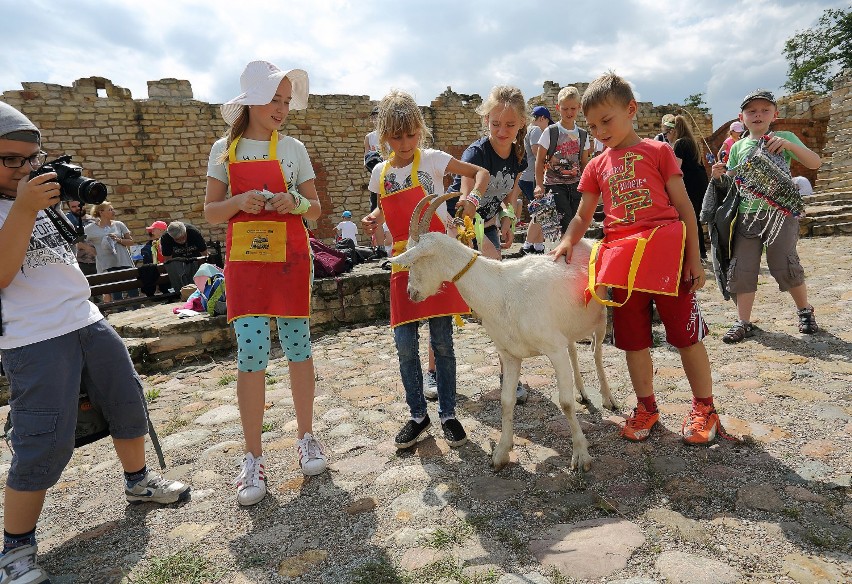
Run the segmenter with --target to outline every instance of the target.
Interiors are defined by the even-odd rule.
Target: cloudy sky
[[[723,0],[580,0],[545,3],[497,0],[425,0],[420,2],[372,0],[301,0],[224,2],[217,0],[71,0],[61,3],[45,0],[1,0],[4,19],[0,72],[0,91],[20,89],[22,81],[41,81],[69,85],[79,78],[101,75],[130,90],[136,99],[147,98],[147,81],[170,77],[190,80],[196,99],[219,104],[239,94],[239,76],[247,61],[265,59],[284,67],[301,67],[309,71],[312,93],[366,95],[379,100],[391,87],[409,91],[424,105],[450,86],[459,93],[486,94],[495,83],[515,84],[529,97],[540,94],[545,79],[564,85],[592,79],[611,68],[632,82],[640,100],[657,104],[680,103],[690,94],[703,93],[717,124],[735,116],[742,96],[755,87],[769,88],[781,95],[788,68],[782,52],[784,42],[798,31],[812,26],[826,8],[847,8],[850,0],[753,0],[746,2]]]

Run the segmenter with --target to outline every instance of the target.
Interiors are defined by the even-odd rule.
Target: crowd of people
[[[711,366],[703,341],[708,332],[695,294],[706,281],[704,238],[696,216],[709,182],[699,146],[685,117],[667,114],[656,139],[642,139],[633,127],[639,109],[629,82],[610,72],[593,81],[582,95],[572,86],[561,89],[554,104],[558,122],[544,105],[529,111],[519,88],[495,86],[477,109],[484,131],[459,158],[428,146],[431,133],[413,96],[397,89],[384,96],[370,116],[375,129],[364,138],[365,166],[370,173],[371,210],[359,223],[377,247],[395,256],[407,248],[414,209],[424,198],[444,194],[445,176],[458,196],[439,208],[428,229],[457,236],[487,257],[499,261],[512,240],[521,196],[531,201],[550,196],[559,215],[561,237],[549,255],[554,262],[572,262],[572,247],[585,234],[599,203],[603,203],[603,235],[587,294],[613,308],[613,343],[623,351],[637,401],[619,434],[631,442],[647,440],[660,417],[653,386],[651,315],[654,306],[665,328],[667,341],[678,350],[693,398],[680,433],[688,444],[711,444],[721,428],[713,397]],[[107,200],[86,212],[79,202],[71,201],[67,218],[84,241],[65,235],[55,219],[60,189],[52,172],[28,178],[45,160],[40,130],[18,110],[0,102],[0,296],[3,305],[0,356],[10,382],[13,454],[5,491],[4,542],[0,568],[3,582],[43,582],[48,576],[37,564],[36,526],[46,494],[70,459],[81,383],[109,422],[114,446],[123,468],[126,500],[173,504],[189,497],[190,485],[167,480],[146,468],[144,444],[148,423],[142,386],[122,341],[92,302],[85,274],[132,267],[133,237]],[[322,215],[311,158],[302,142],[280,131],[290,112],[308,106],[308,73],[300,69],[283,70],[266,61],[249,62],[240,78],[241,93],[220,107],[228,131],[210,147],[203,217],[211,224],[227,224],[227,320],[237,333],[237,394],[245,452],[235,484],[238,505],[253,506],[266,497],[268,477],[262,435],[272,318],[288,363],[296,422],[296,457],[305,476],[325,472],[328,454],[313,430],[315,375],[310,336],[310,307],[313,267],[306,222]],[[452,282],[445,282],[440,293],[416,304],[407,297],[408,271],[393,268],[390,286],[390,318],[409,415],[394,438],[397,449],[412,448],[431,425],[427,398],[435,399],[443,436],[451,447],[461,447],[468,439],[456,409],[456,366],[453,317],[470,312]],[[733,234],[733,256],[726,283],[736,300],[737,320],[723,339],[732,344],[755,334],[751,318],[761,254],[765,246],[770,272],[793,299],[801,333],[814,334],[818,329],[796,250],[798,228],[795,216],[785,217],[778,231],[767,231],[767,202],[743,195]],[[748,93],[711,175],[713,186],[732,183],[745,159],[763,151],[788,173],[791,159],[817,169],[821,160],[792,133],[769,131],[779,112],[771,92]],[[183,222],[154,220],[148,228],[143,261],[179,265],[168,272],[176,289],[195,274],[193,263],[207,248],[198,228]],[[532,219],[524,252],[545,253],[544,240]],[[419,352],[420,323],[428,325],[430,356],[425,375]],[[358,226],[346,210],[337,228],[341,238],[356,240]],[[519,382],[515,401],[524,402],[527,390]],[[575,118],[582,111],[588,128],[579,127]]]

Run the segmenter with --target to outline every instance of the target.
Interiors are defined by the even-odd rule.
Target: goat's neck
[[[478,314],[483,315],[489,314],[495,310],[500,310],[503,284],[500,277],[501,266],[498,261],[479,256],[469,268],[455,283],[456,287],[468,306]],[[460,263],[458,270],[459,272],[470,260],[473,251],[468,249],[469,253],[464,255],[464,263]]]

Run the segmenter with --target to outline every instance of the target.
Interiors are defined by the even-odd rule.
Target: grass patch
[[[358,567],[350,573],[351,580],[352,584],[413,584],[406,574],[402,573],[395,567],[386,560],[372,560]]]
[[[148,403],[153,403],[159,398],[161,394],[161,390],[158,388],[151,388],[145,392],[145,398]]]
[[[237,376],[234,374],[225,374],[218,380],[217,385],[221,386],[225,386],[231,384],[237,380]]]
[[[271,421],[264,421],[262,424],[262,433],[264,433],[269,432],[273,430],[275,426],[275,423]]]
[[[784,507],[780,512],[787,517],[792,519],[797,520],[801,517],[801,510],[797,508],[793,507]]]
[[[511,549],[517,555],[525,554],[528,550],[526,541],[517,531],[504,528],[494,530],[493,536],[499,541]]]
[[[279,377],[274,374],[268,371],[266,372],[265,373],[265,380],[267,384],[272,384],[276,383],[279,379]]]
[[[163,437],[167,436],[174,433],[190,423],[186,420],[178,417],[174,417],[166,421],[162,428],[158,430],[158,434]]]
[[[447,556],[446,557],[424,566],[416,570],[410,575],[411,579],[405,582],[420,584],[434,584],[446,582],[456,582],[460,584],[495,584],[500,577],[492,570],[485,572],[475,572],[470,575],[464,573],[454,558]]]
[[[552,584],[569,584],[569,579],[564,575],[555,567],[551,567],[550,571],[546,575],[550,580]]]
[[[445,529],[440,528],[428,536],[423,543],[427,547],[439,550],[446,550],[462,543],[471,537],[474,531],[474,527],[471,523],[464,521],[460,521]]]
[[[168,556],[154,558],[146,569],[138,576],[133,578],[133,581],[149,584],[202,584],[216,581],[225,574],[224,570],[211,565],[209,560],[203,556],[194,548],[187,548]]]

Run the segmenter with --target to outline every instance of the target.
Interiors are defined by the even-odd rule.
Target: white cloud
[[[719,124],[735,116],[740,97],[757,86],[779,91],[787,76],[782,46],[788,37],[813,24],[827,7],[846,8],[847,1],[805,0],[700,1],[690,3],[679,0],[582,0],[566,5],[518,3],[501,0],[465,2],[438,0],[422,3],[289,0],[285,3],[151,0],[84,0],[68,3],[30,0],[25,9],[5,10],[4,65],[0,69],[0,91],[19,89],[21,81],[39,81],[71,85],[77,78],[101,76],[131,90],[135,99],[147,97],[147,80],[173,77],[191,80],[196,99],[217,103],[239,93],[239,75],[247,61],[265,58],[283,67],[301,66],[310,72],[312,93],[366,95],[377,100],[392,87],[408,90],[424,105],[450,86],[460,93],[486,94],[495,83],[516,83],[528,97],[541,94],[544,79],[564,84],[590,80],[610,68],[629,79],[643,100],[661,104],[680,102],[689,94],[703,93]]]

